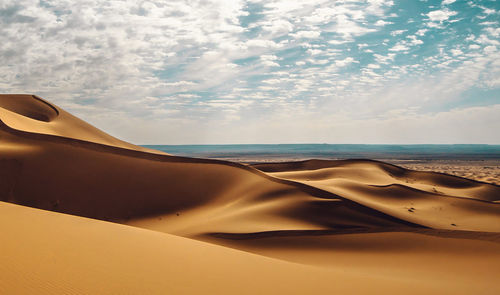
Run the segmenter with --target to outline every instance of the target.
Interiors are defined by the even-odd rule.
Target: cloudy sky
[[[339,1],[307,0],[302,1],[270,0],[89,1],[49,0],[44,1],[0,0],[0,93],[33,93],[45,98],[117,137],[140,144],[259,143],[500,143],[500,2],[493,0],[474,1],[452,0],[389,0]]]

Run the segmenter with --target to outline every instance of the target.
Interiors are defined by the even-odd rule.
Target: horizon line
[[[496,144],[488,143],[193,143],[189,144],[136,144],[142,146],[206,146],[213,145],[211,146],[230,145],[380,145],[407,146],[430,145],[469,145],[496,146],[500,146],[500,143],[494,143]]]

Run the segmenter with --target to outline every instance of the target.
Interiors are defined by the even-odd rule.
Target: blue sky
[[[475,1],[393,1],[389,0],[339,1],[306,0],[302,1],[261,0],[239,1],[0,1],[0,91],[6,93],[36,93],[113,135],[140,144],[287,143],[500,143],[500,2],[491,0]]]

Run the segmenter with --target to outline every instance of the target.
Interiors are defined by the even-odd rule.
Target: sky
[[[500,1],[408,0],[322,1],[251,0],[81,1],[56,0],[52,1],[0,0],[0,92],[37,94],[114,136],[138,144],[330,143],[403,144],[432,143],[477,143],[500,144]]]

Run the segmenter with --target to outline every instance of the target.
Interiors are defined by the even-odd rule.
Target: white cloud
[[[275,42],[271,40],[261,39],[252,39],[250,40],[249,40],[244,43],[245,47],[243,48],[247,48],[250,50],[262,48],[265,49],[275,49],[280,47],[280,45]]]
[[[415,45],[420,45],[424,43],[424,42],[419,39],[417,39],[417,37],[413,35],[411,35],[406,37],[410,39],[410,44]]]
[[[391,53],[390,53],[385,56],[378,54],[374,54],[374,56],[377,62],[379,63],[386,64],[390,61],[394,61],[395,55],[397,54]]]
[[[274,55],[262,55],[260,58],[262,62],[263,65],[270,67],[279,67],[280,65],[276,62],[278,59],[278,57]]]
[[[328,61],[330,60],[324,59],[320,59],[316,60],[311,60],[312,65],[313,64],[320,65],[324,65],[330,62]]]
[[[485,26],[499,25],[498,24],[498,22],[488,21],[484,22],[481,22],[480,25]],[[492,27],[491,29],[493,29]]]
[[[408,30],[394,30],[396,31],[392,31],[391,34],[390,32],[391,36],[395,36],[400,35],[407,31]]]
[[[333,107],[324,110],[323,115],[316,115],[305,112],[298,108],[287,116],[273,117],[267,120],[256,120],[251,124],[231,124],[232,128],[210,128],[210,131],[196,129],[194,138],[200,138],[201,132],[210,132],[201,138],[207,139],[204,143],[235,143],[234,138],[238,138],[245,143],[277,143],[315,142],[336,143],[354,143],[377,144],[390,142],[396,144],[450,144],[475,143],[498,144],[500,140],[496,126],[500,126],[500,104],[489,107],[475,107],[456,109],[427,114],[423,114],[417,109],[407,107],[392,111],[393,116],[367,119],[356,118],[354,113],[345,111],[332,114]],[[212,138],[221,138],[221,141],[214,142]],[[245,135],[244,139],[241,134]]]
[[[488,15],[497,13],[498,12],[494,9],[489,8],[482,6],[478,6],[484,11],[482,12]]]
[[[458,56],[463,54],[463,52],[459,49],[451,49],[450,52],[451,52],[453,56]]]
[[[467,36],[465,40],[466,41],[470,42],[468,41],[474,41],[476,37],[477,36],[475,36],[471,34],[472,35]]]
[[[491,53],[496,51],[497,50],[496,46],[495,46],[489,45],[491,46],[487,46],[484,48],[484,52],[487,53]]]
[[[336,16],[333,25],[325,29],[325,31],[330,32],[334,32],[343,36],[344,40],[350,40],[354,36],[359,36],[367,33],[377,31],[374,29],[368,28],[351,19],[348,15],[342,14]]]
[[[378,26],[384,26],[389,24],[393,24],[393,22],[388,22],[383,20],[379,20],[373,25]]]
[[[317,38],[320,36],[320,31],[301,31],[291,34],[290,35],[294,37],[299,39],[304,38],[308,38],[312,39]]]
[[[496,87],[500,87],[500,77],[496,77],[498,78],[495,78],[491,80],[486,80],[485,82],[487,86],[492,88]]]
[[[426,23],[426,26],[430,28],[437,29],[442,29],[443,27],[444,26],[440,23],[433,22],[430,22]]]
[[[489,33],[492,36],[496,38],[500,37],[500,27],[489,27],[485,28],[485,31]]]
[[[288,21],[289,20],[279,19],[274,19],[276,20],[265,21],[259,24],[262,26],[262,30],[270,33],[272,37],[278,37],[287,34],[293,30],[294,28],[293,24]]]
[[[500,42],[497,40],[489,39],[484,33],[477,38],[476,39],[475,41],[480,44],[487,45],[485,44],[494,45],[500,45]]]
[[[272,61],[280,59],[275,55],[261,55],[260,58],[262,60],[270,60]]]
[[[443,10],[438,10],[432,11],[427,14],[428,18],[432,21],[442,22],[447,20],[451,17],[457,14],[457,12],[446,9],[441,9]]]
[[[443,0],[442,3],[444,5],[448,5],[453,3],[457,0]]]
[[[410,49],[410,48],[405,45],[401,44],[396,44],[396,45],[389,49],[389,51],[393,51],[397,52],[402,51],[406,51]]]
[[[415,34],[419,36],[424,36],[425,34],[428,30],[429,29],[419,29]]]
[[[224,59],[214,60],[208,56],[203,56],[203,46],[208,51],[234,47],[235,36],[244,31],[239,25],[238,17],[245,14],[243,3],[238,1],[227,3],[216,1],[200,3],[195,6],[190,6],[183,2],[172,2],[159,6],[145,4],[140,7],[131,1],[122,3],[93,1],[71,3],[53,2],[47,6],[40,6],[30,2],[18,2],[18,13],[22,15],[30,15],[32,23],[28,28],[20,22],[1,25],[0,32],[3,47],[0,51],[15,52],[15,55],[2,53],[0,64],[11,68],[7,69],[0,65],[0,72],[8,71],[16,73],[18,78],[13,77],[10,83],[11,90],[26,92],[46,93],[58,103],[68,99],[91,98],[98,104],[120,108],[119,100],[126,95],[132,97],[143,97],[153,94],[167,94],[176,89],[171,84],[185,79],[180,72],[172,82],[156,76],[156,72],[169,70],[181,63],[194,63],[202,57],[211,63],[207,68],[217,69],[224,72],[226,67],[231,67],[231,63]],[[184,90],[189,90],[192,85],[182,85]],[[165,14],[176,16],[166,18]],[[185,69],[195,69],[196,65]],[[197,81],[201,86],[203,81]]]
[[[499,40],[500,30],[492,22],[492,15],[484,15],[482,31],[465,39],[466,44],[446,43],[455,30],[463,36],[469,34],[451,22],[456,13],[443,6],[434,7],[428,15],[413,14],[409,20],[399,7],[390,8],[398,2],[385,0],[355,1],[306,0],[302,1],[266,0],[237,0],[149,1],[141,2],[126,0],[120,2],[89,0],[70,3],[66,1],[50,1],[50,5],[42,6],[36,1],[14,1],[19,9],[0,18],[0,92],[35,92],[112,133],[140,143],[155,139],[183,143],[242,139],[243,130],[254,129],[257,141],[272,134],[257,129],[254,117],[278,127],[282,119],[292,114],[304,119],[295,123],[310,127],[301,127],[305,138],[327,119],[305,120],[325,115],[326,110],[340,110],[335,116],[352,128],[366,124],[357,122],[358,115],[382,128],[389,128],[390,124],[380,121],[384,114],[403,114],[417,116],[416,105],[425,106],[456,97],[471,87],[497,87],[500,74]],[[409,81],[428,76],[427,82],[408,90]],[[410,30],[396,30],[389,33],[384,26],[393,23]],[[241,122],[234,133],[225,135],[212,130],[233,130],[234,122]],[[451,30],[430,30],[429,26],[440,27],[447,25]],[[286,131],[277,127],[286,141]],[[294,132],[289,138],[300,140]],[[438,47],[442,54],[433,56]],[[402,56],[414,48],[412,55]],[[389,111],[378,109],[390,105]],[[395,64],[396,53],[401,55]],[[124,121],[134,122],[129,127]],[[431,32],[429,38],[420,38]],[[445,38],[441,45],[436,42]]]
[[[348,43],[354,41],[352,40],[332,40],[328,41],[329,44],[334,45],[338,45]]]
[[[197,84],[191,81],[175,81],[177,82],[164,83],[165,86],[170,86],[177,87],[188,86],[195,85]]]
[[[344,67],[352,63],[358,62],[351,57],[348,57],[342,60],[337,60],[335,61],[335,65],[338,67]]]
[[[315,55],[322,54],[323,52],[322,50],[318,49],[308,49],[306,52],[311,55]]]
[[[394,1],[390,0],[366,0],[369,4],[367,11],[376,15],[380,16],[384,14],[386,8],[390,7],[394,5]]]

